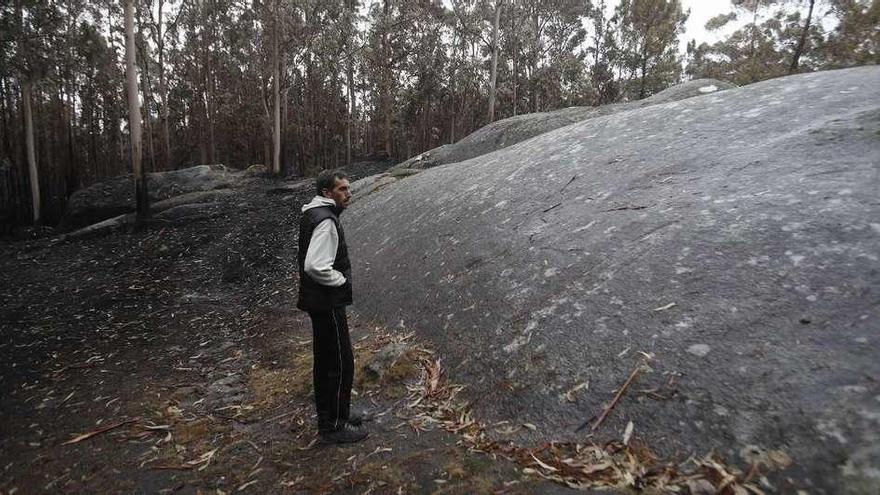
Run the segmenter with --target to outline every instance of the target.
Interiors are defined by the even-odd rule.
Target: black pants
[[[349,417],[354,368],[353,352],[350,339],[345,307],[337,307],[325,312],[309,312],[313,327],[314,383],[314,391],[319,431],[326,432],[341,428]]]

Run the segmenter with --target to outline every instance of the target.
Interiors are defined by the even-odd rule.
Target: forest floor
[[[407,350],[381,378],[366,379],[361,369],[355,386],[355,405],[375,411],[367,441],[346,447],[328,446],[316,441],[311,394],[311,331],[307,317],[296,309],[296,229],[300,207],[312,194],[309,181],[280,190],[279,183],[257,178],[244,186],[210,218],[172,224],[153,223],[104,236],[55,242],[51,238],[0,243],[0,456],[0,494],[65,493],[568,493],[570,489],[529,473],[514,457],[475,447],[466,411],[448,407],[456,387],[443,381],[436,355],[409,336],[396,335],[352,313],[350,323],[359,368],[387,345],[403,342]]]

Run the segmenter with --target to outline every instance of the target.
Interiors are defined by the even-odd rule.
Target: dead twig
[[[593,424],[591,427],[591,431],[595,431],[599,428],[622,397],[628,388],[635,380],[641,372],[644,364],[644,362],[639,362],[626,381],[617,392],[611,403],[608,405],[599,417]]]
[[[149,467],[149,469],[162,470],[191,470],[193,466],[177,465],[154,465]]]
[[[759,467],[757,462],[752,462],[749,470],[747,474],[743,480],[743,483],[749,483],[759,472]]]
[[[289,416],[295,414],[299,413],[301,411],[298,409],[291,411],[277,415],[273,417],[264,420],[262,421],[267,422],[271,423]]]
[[[114,429],[127,424],[136,422],[140,419],[139,417],[111,424],[77,436],[61,444],[63,445],[74,444]]]
[[[90,363],[85,363],[70,365],[61,368],[52,372],[52,373],[57,375],[69,370],[95,368],[100,366],[104,363],[98,362],[92,362]]]

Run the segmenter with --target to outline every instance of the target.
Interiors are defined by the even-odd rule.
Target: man
[[[346,175],[338,170],[324,170],[316,178],[316,196],[302,208],[299,236],[299,261],[300,287],[297,307],[309,313],[313,327],[314,388],[319,434],[324,441],[330,443],[355,443],[367,437],[367,432],[359,429],[361,418],[350,414],[350,403],[354,369],[354,361],[346,315],[346,306],[352,303],[351,268],[344,232],[338,217],[351,201],[350,185]]]

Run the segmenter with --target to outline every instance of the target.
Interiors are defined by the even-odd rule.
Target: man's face
[[[352,196],[348,179],[342,179],[336,178],[333,189],[324,189],[323,194],[324,196],[334,200],[337,206],[343,208],[347,208],[351,200]]]

